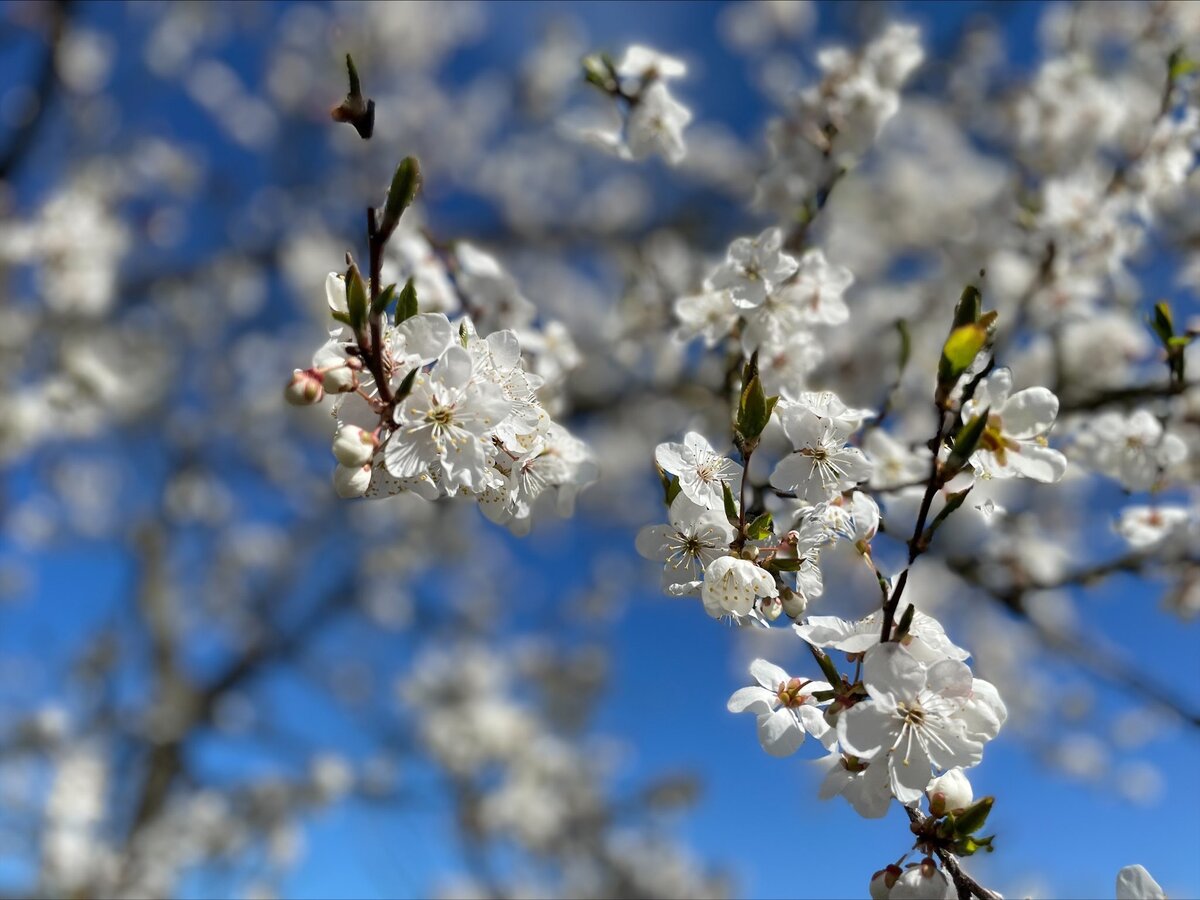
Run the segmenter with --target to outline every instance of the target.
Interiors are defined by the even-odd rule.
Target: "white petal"
[[[861,702],[838,715],[838,734],[840,743],[847,752],[864,759],[874,758],[886,746],[890,746],[895,738],[890,715],[873,702]]]
[[[763,748],[770,755],[780,757],[791,755],[803,743],[805,735],[798,725],[790,710],[783,708],[771,713],[759,716],[757,722],[758,737]]]
[[[434,372],[437,378],[447,387],[453,389],[460,389],[466,386],[472,374],[473,366],[470,354],[466,349],[456,345],[452,345],[443,352],[439,359]]]
[[[999,411],[1004,434],[1019,440],[1031,439],[1048,431],[1053,425],[1058,413],[1059,405],[1058,398],[1048,389],[1040,386],[1023,390],[1011,396]]]
[[[900,644],[890,642],[876,645],[865,653],[863,669],[863,682],[873,699],[885,694],[893,696],[897,700],[912,698],[925,686],[926,678],[924,667]]]
[[[1067,468],[1067,459],[1061,452],[1032,442],[1024,442],[1007,454],[1008,465],[1020,475],[1044,483],[1054,483],[1062,478]]]
[[[780,667],[761,658],[757,658],[750,663],[749,671],[762,687],[774,691],[778,689],[781,684],[787,682],[790,677],[787,672]]]
[[[1123,868],[1118,872],[1115,891],[1117,900],[1165,900],[1166,896],[1163,890],[1142,865],[1131,865]]]
[[[397,329],[397,335],[404,337],[404,353],[419,357],[422,366],[438,358],[450,345],[453,338],[453,329],[445,315],[438,313],[424,313],[412,317],[403,322]]]
[[[749,711],[759,715],[769,713],[775,708],[776,694],[761,687],[755,686],[740,688],[729,699],[727,703],[727,710],[734,713]]]
[[[643,558],[654,561],[661,562],[665,560],[669,554],[668,543],[672,536],[676,534],[675,528],[665,525],[644,526],[636,536],[635,545],[637,551]]]

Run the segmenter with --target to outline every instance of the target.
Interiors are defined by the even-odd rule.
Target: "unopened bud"
[[[757,546],[751,544],[744,547],[740,553],[741,558],[752,561],[756,560],[759,556],[760,550]]]
[[[291,404],[299,406],[315,404],[323,398],[324,390],[321,377],[311,370],[303,370],[297,369],[285,390],[285,399]]]
[[[760,605],[763,617],[772,622],[779,618],[783,611],[783,606],[779,596],[775,597],[763,598]]]
[[[356,372],[347,366],[338,366],[327,371],[321,376],[324,389],[330,393],[341,393],[353,391],[358,387]]]
[[[787,589],[781,589],[780,597],[783,611],[789,618],[796,619],[804,615],[807,608],[807,600],[803,594]]]
[[[954,887],[948,876],[940,869],[932,859],[927,858],[918,865],[907,870],[897,880],[889,896],[889,900],[921,900],[921,898],[956,896]]]
[[[973,791],[970,783],[961,768],[953,768],[931,781],[927,789],[927,794],[930,800],[930,813],[935,816],[942,816],[945,812],[965,808],[973,802]]]
[[[372,474],[372,467],[369,462],[363,465],[355,467],[342,465],[336,467],[333,480],[335,489],[339,497],[347,499],[363,496],[370,485]]]
[[[332,447],[333,454],[342,465],[350,467],[361,466],[371,461],[379,442],[373,434],[355,425],[343,425],[335,436]]]
[[[869,892],[872,900],[888,900],[892,888],[902,873],[901,869],[894,864],[874,873],[869,884]]]

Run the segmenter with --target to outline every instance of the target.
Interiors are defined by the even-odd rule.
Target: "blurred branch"
[[[988,585],[978,561],[963,559],[947,559],[947,567],[1032,628],[1039,640],[1049,648],[1063,653],[1092,675],[1110,683],[1133,689],[1148,699],[1169,710],[1190,726],[1200,728],[1200,713],[1166,687],[1141,673],[1137,667],[1114,653],[1105,650],[1095,641],[1071,636],[1046,626],[1030,613],[1026,600],[1028,594],[1071,587],[1086,587],[1119,572],[1140,574],[1151,564],[1179,564],[1189,567],[1200,567],[1200,559],[1185,557],[1175,560],[1163,560],[1142,551],[1080,569],[1052,581],[1042,582],[1027,580],[1018,572],[1012,583],[1002,587]]]
[[[8,181],[26,158],[34,143],[59,83],[56,67],[56,57],[69,21],[72,0],[55,0],[43,6],[49,19],[44,54],[33,84],[36,106],[31,116],[14,130],[8,144],[0,153],[0,181]]]
[[[1000,900],[999,896],[978,883],[962,869],[956,856],[948,851],[938,849],[936,853],[953,881],[957,894],[958,900],[970,900],[975,897],[979,900]],[[912,823],[918,826],[923,824],[927,819],[918,811],[909,807],[904,807]]]

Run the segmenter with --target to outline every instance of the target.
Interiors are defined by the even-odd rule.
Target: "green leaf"
[[[394,297],[396,285],[390,283],[371,304],[370,312],[372,317],[383,314],[384,313]]]
[[[772,514],[768,511],[755,518],[747,527],[746,537],[752,540],[761,540],[769,537],[772,531],[773,523]]]
[[[737,420],[735,424],[737,432],[741,439],[743,456],[753,452],[761,435],[768,423],[779,397],[766,397],[758,372],[757,361],[757,353],[754,353],[743,369],[743,386],[740,394]]]
[[[1200,67],[1196,61],[1185,56],[1182,46],[1171,52],[1168,58],[1168,76],[1170,80],[1174,81],[1195,71]]]
[[[935,533],[949,516],[959,509],[972,489],[973,485],[961,491],[954,492],[949,495],[942,509],[926,529],[922,541],[926,546],[930,543]]]
[[[836,688],[842,684],[842,677],[831,657],[824,650],[816,649],[815,656],[822,671],[830,685]]]
[[[346,63],[348,72],[349,88],[349,95],[353,98],[361,97],[361,88],[360,79],[355,65],[352,58],[351,54],[346,53]]]
[[[346,273],[345,280],[348,316],[351,327],[357,332],[365,329],[367,323],[368,307],[366,286],[356,265],[351,263]]]
[[[955,473],[963,467],[978,447],[987,428],[990,412],[990,407],[974,417],[960,429],[954,440],[950,454],[947,460],[947,468],[950,473]]]
[[[982,297],[978,288],[971,284],[965,286],[955,310],[952,329],[956,329],[966,325],[977,323],[980,319],[982,308]]]
[[[723,494],[724,510],[728,520],[736,527],[740,524],[740,518],[737,504],[733,496],[732,491],[728,482],[722,482],[722,490]]]
[[[972,835],[985,825],[994,803],[994,797],[987,796],[975,802],[961,813],[955,816],[953,821],[955,830],[960,836]]]
[[[407,374],[397,390],[394,399],[397,403],[406,398],[412,391],[416,378],[420,371],[420,366],[416,366]]]
[[[346,62],[349,84],[349,92],[341,103],[332,109],[330,114],[333,121],[351,124],[363,140],[369,139],[373,134],[375,104],[373,100],[364,98],[358,73],[351,56],[347,53]]]
[[[679,478],[675,476],[668,476],[664,475],[665,502],[669,508],[674,500],[678,497],[681,492],[681,484]]]
[[[903,374],[911,357],[911,336],[907,321],[903,319],[898,319],[895,324],[895,327],[899,336],[900,344],[898,364],[900,374]]]
[[[768,562],[768,567],[778,572],[791,572],[798,571],[803,564],[803,560],[799,558],[783,558],[775,557]]]
[[[1170,339],[1174,336],[1174,328],[1172,311],[1167,301],[1161,301],[1155,305],[1153,317],[1150,323],[1152,328],[1164,346],[1169,346]]]
[[[990,835],[985,837],[976,837],[968,836],[960,838],[954,843],[953,853],[959,856],[970,856],[982,849],[989,853],[994,851],[992,844],[994,837]]]
[[[968,368],[985,345],[988,337],[988,329],[978,322],[956,327],[952,330],[943,347],[938,373],[939,383],[952,386]]]
[[[893,641],[899,641],[908,635],[910,629],[915,615],[915,606],[911,603],[907,605],[900,621],[893,632]]]
[[[593,53],[584,57],[581,62],[585,80],[589,83],[607,92],[613,90],[616,86],[615,74],[611,62],[604,54]]]
[[[348,313],[342,312],[338,310],[331,310],[331,316],[337,321],[346,325],[351,325],[351,321]]]
[[[395,171],[386,200],[382,219],[379,225],[379,232],[382,239],[386,240],[398,224],[403,213],[412,203],[421,184],[421,175],[419,163],[415,157],[410,156],[403,159]]]
[[[394,323],[398,325],[418,314],[418,300],[413,278],[410,277],[401,291],[397,303],[394,316]]]

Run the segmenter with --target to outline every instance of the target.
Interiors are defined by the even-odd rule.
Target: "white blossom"
[[[1062,453],[1047,446],[1045,436],[1054,424],[1059,405],[1057,397],[1046,388],[1028,388],[1011,395],[1012,378],[1010,370],[1000,369],[980,382],[973,398],[964,405],[962,413],[965,422],[988,411],[988,420],[978,448],[972,455],[971,462],[979,474],[997,478],[1024,477],[1047,483],[1057,482],[1065,474],[1067,461]]]
[[[790,676],[781,668],[763,659],[755,659],[750,665],[750,673],[759,684],[739,689],[730,698],[726,707],[732,712],[751,712],[756,716],[759,741],[765,751],[774,756],[788,756],[795,752],[809,733],[819,739],[833,734],[813,693],[832,690],[827,682],[805,680]]]

